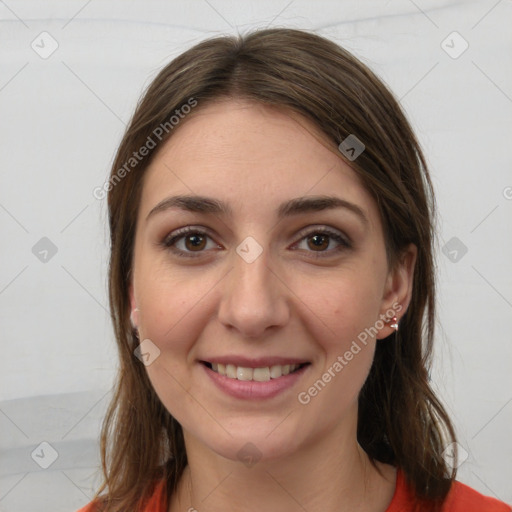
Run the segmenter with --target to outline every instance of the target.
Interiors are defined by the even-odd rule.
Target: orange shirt
[[[447,497],[443,507],[443,512],[512,512],[512,507],[504,503],[493,498],[484,496],[466,485],[456,481],[453,485]],[[407,485],[402,471],[398,468],[395,492],[392,500],[385,512],[410,512],[413,501],[412,493]]]
[[[512,512],[512,507],[496,499],[484,496],[471,488],[459,482],[455,482],[448,496],[443,508],[443,512]],[[395,492],[392,500],[385,512],[411,512],[412,494],[405,481],[402,471],[398,468]],[[156,487],[154,492],[143,512],[167,512],[167,506],[162,507],[158,504],[165,502],[162,499],[164,491],[164,481],[162,480]],[[76,512],[96,512],[93,502]]]

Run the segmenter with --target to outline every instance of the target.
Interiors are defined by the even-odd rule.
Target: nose
[[[223,286],[218,315],[220,322],[230,329],[235,329],[243,338],[262,338],[271,330],[284,326],[289,321],[289,290],[285,285],[281,276],[269,266],[268,250],[264,250],[262,254],[254,261],[249,263],[237,254],[233,255],[234,266],[223,281]]]

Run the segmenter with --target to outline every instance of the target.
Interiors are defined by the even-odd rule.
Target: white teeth
[[[270,376],[270,370],[267,366],[263,368],[255,368],[253,371],[253,380],[255,381],[262,382],[269,381],[271,377]]]
[[[229,365],[226,365],[226,376],[230,378],[236,379],[237,377],[237,367],[231,364],[227,364]]]
[[[232,379],[236,379],[242,381],[251,381],[264,382],[284,376],[291,373],[300,367],[300,364],[275,365],[268,367],[254,368],[240,367],[230,364],[225,365],[220,363],[211,363],[212,370],[222,375]]]
[[[282,367],[279,365],[275,365],[270,367],[270,377],[272,378],[276,378],[281,377],[282,373]]]
[[[243,381],[253,380],[253,368],[237,367],[236,371],[237,379]]]

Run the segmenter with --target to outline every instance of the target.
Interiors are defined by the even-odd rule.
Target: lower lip
[[[237,379],[233,379],[219,374],[202,363],[199,363],[206,372],[209,377],[217,386],[220,390],[233,397],[241,399],[266,399],[271,398],[292,387],[301,377],[307,370],[310,365],[307,365],[292,373],[278,378],[263,382],[253,381],[242,381]]]

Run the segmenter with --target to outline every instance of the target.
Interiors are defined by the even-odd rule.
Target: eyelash
[[[195,252],[191,251],[184,251],[175,247],[174,244],[186,236],[193,234],[205,237],[211,238],[207,232],[201,229],[188,226],[178,230],[164,238],[161,244],[164,248],[169,250],[180,257],[189,258],[194,258],[202,256],[205,250]],[[316,235],[325,235],[329,237],[340,245],[334,249],[321,251],[306,251],[311,253],[314,258],[321,258],[328,257],[344,250],[351,249],[352,245],[349,240],[338,233],[327,228],[321,228],[299,233],[300,238],[297,243],[301,242],[309,237]]]

